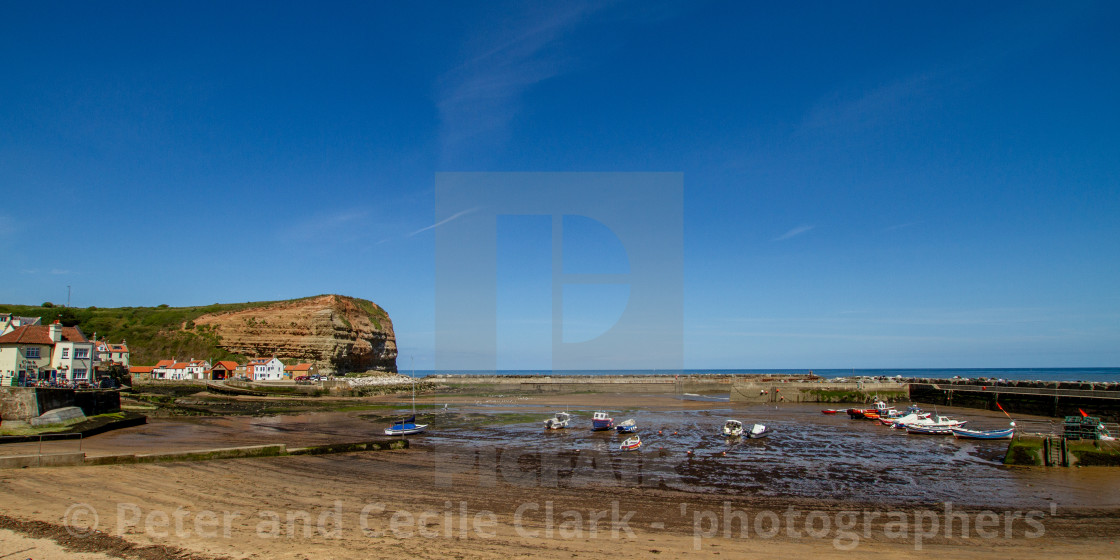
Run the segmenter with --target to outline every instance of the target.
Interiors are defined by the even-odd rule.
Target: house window
[[[87,370],[85,369],[75,369],[74,372],[74,379],[86,379],[86,374]]]
[[[40,349],[36,347],[32,348],[27,348],[25,351],[25,355],[27,359],[40,359]]]
[[[69,348],[64,348],[62,349],[61,358],[64,359],[68,359],[69,355]]]
[[[75,348],[75,359],[88,359],[89,355],[89,349],[79,349]],[[65,348],[63,357],[65,358]]]

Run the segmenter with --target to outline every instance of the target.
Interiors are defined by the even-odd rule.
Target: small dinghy
[[[636,424],[634,419],[629,419],[622,422],[616,426],[616,430],[621,433],[632,433],[637,432],[638,428]]]
[[[1015,430],[1015,424],[1013,421],[1010,428],[996,430],[974,430],[957,427],[950,428],[953,435],[959,439],[1005,440],[1013,439]]]
[[[773,431],[768,427],[761,424],[754,424],[751,428],[748,435],[750,439],[757,439],[766,437]]]
[[[621,443],[619,449],[622,451],[634,451],[640,449],[642,445],[641,439],[639,435],[635,435],[630,437]]]
[[[721,430],[724,436],[733,437],[741,436],[743,433],[743,425],[740,421],[732,419],[727,419]]]
[[[614,426],[613,419],[605,412],[595,412],[593,415],[593,430],[597,431],[606,430],[611,430]]]
[[[562,429],[568,427],[570,420],[570,415],[565,412],[558,412],[551,418],[544,421],[546,429]]]
[[[821,410],[822,414],[830,415],[837,414],[845,411],[837,409],[823,409],[825,410]]]
[[[907,434],[932,435],[948,435],[952,434],[952,427],[944,426],[910,424],[905,427]]]

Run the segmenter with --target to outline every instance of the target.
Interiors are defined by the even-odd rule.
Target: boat
[[[638,429],[634,420],[633,419],[629,419],[622,422],[616,426],[616,430],[621,433],[635,433]]]
[[[733,437],[743,435],[743,425],[740,421],[732,419],[728,419],[725,423],[721,430],[723,435]]]
[[[953,433],[951,427],[941,426],[935,426],[909,425],[904,428],[908,434],[937,435],[949,435]]]
[[[837,414],[845,411],[838,409],[825,409],[821,411],[821,412],[828,415]]]
[[[390,427],[385,429],[384,433],[387,435],[408,435],[422,433],[429,426],[426,424],[415,424],[416,415],[415,406],[415,378],[413,369],[412,384],[412,415],[408,419],[394,422]]]
[[[593,415],[593,430],[598,431],[605,430],[609,430],[614,427],[613,420],[606,412],[595,412]]]
[[[754,424],[749,431],[748,437],[751,439],[758,439],[763,438],[769,435],[773,430],[764,425],[760,424]]]
[[[1011,439],[1014,437],[1015,425],[1013,421],[1010,427],[1005,429],[980,431],[956,427],[950,429],[953,435],[959,439],[1003,440]]]
[[[918,412],[908,414],[899,418],[891,419],[884,419],[880,418],[881,423],[896,429],[904,429],[906,424],[913,423],[930,418],[931,414],[927,413]]]
[[[546,420],[544,422],[546,429],[560,429],[567,428],[570,421],[570,415],[566,412],[556,412],[554,417]]]
[[[967,421],[954,420],[945,416],[937,416],[935,420],[931,417],[922,418],[909,422],[898,422],[904,428],[916,427],[929,428],[947,428],[959,427],[967,423]]]
[[[642,445],[642,442],[639,435],[635,435],[630,437],[621,443],[619,449],[623,451],[634,451],[640,449]]]
[[[428,424],[415,424],[415,413],[412,416],[404,420],[394,422],[390,427],[385,429],[385,435],[408,435],[422,433],[427,428]]]

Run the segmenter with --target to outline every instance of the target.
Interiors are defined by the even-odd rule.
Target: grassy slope
[[[234,311],[263,307],[279,302],[256,302],[188,307],[65,308],[0,304],[0,313],[12,313],[20,316],[41,317],[44,325],[58,318],[65,326],[78,326],[87,337],[107,338],[111,343],[126,340],[130,348],[132,365],[154,365],[159,359],[172,358],[180,359],[243,360],[244,356],[228,352],[218,347],[221,337],[205,328],[195,326],[193,320],[205,314]],[[353,298],[364,310],[378,309],[364,300]]]

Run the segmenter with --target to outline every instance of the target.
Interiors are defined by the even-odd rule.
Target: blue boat
[[[951,428],[953,435],[959,439],[1005,440],[1013,438],[1015,429],[1013,422],[1011,427],[1006,429],[982,431],[966,429],[957,427]]]
[[[616,430],[621,433],[632,433],[637,432],[638,428],[634,420],[630,419],[620,423],[616,426]]]
[[[606,412],[595,412],[593,415],[593,430],[597,431],[604,430],[611,430],[614,426],[613,420]]]
[[[427,425],[419,425],[415,423],[415,413],[412,416],[405,420],[394,422],[390,427],[385,429],[385,435],[407,435],[421,433],[427,428]]]

